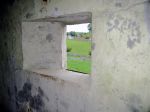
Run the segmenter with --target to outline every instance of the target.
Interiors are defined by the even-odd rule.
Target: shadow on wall
[[[6,108],[6,104],[5,106],[1,101],[0,108],[1,112],[11,112],[8,108],[7,106]]]

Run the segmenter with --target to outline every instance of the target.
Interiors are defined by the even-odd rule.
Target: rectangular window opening
[[[67,59],[66,63],[67,67],[66,68],[67,70],[82,73],[87,74],[91,74],[91,56],[92,52],[91,48],[92,44],[91,39],[92,41],[92,24],[90,23],[82,23],[84,24],[79,24],[69,25],[65,26],[67,27],[66,36],[66,45]]]

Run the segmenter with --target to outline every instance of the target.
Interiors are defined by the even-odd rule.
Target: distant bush
[[[91,37],[86,36],[88,37],[85,37],[85,39],[89,39]]]
[[[68,46],[67,51],[67,52],[71,52],[72,48],[69,48]]]
[[[91,55],[91,51],[90,50],[88,54],[89,54],[90,57]]]

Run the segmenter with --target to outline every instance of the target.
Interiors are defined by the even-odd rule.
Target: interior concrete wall
[[[0,97],[1,105],[12,111],[24,112],[28,111],[43,112],[149,112],[150,107],[149,86],[150,88],[149,65],[150,55],[149,48],[150,50],[149,17],[150,5],[149,0],[78,0],[74,1],[66,0],[48,0],[48,2],[43,2],[43,0],[29,0],[23,1],[7,0],[1,5],[0,30],[1,34],[0,43],[0,58],[1,62],[0,67],[0,88],[1,86]],[[92,41],[93,45],[92,49],[92,74],[86,78],[90,81],[77,84],[71,80],[65,80],[65,79],[53,76],[48,76],[44,74],[34,73],[30,71],[23,70],[22,39],[22,27],[21,25],[22,21],[26,21],[34,19],[49,17],[55,17],[62,15],[75,13],[79,13],[82,12],[92,12],[92,35],[93,33]]]
[[[22,25],[22,43],[23,61],[23,69],[29,69],[27,70],[38,69],[44,69],[55,70],[62,69],[64,65],[62,65],[63,60],[62,55],[62,41],[64,37],[64,31],[65,25],[61,24],[63,23],[53,22],[54,23],[48,22],[23,22]]]

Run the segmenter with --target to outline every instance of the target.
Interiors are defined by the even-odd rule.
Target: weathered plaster
[[[0,96],[0,105],[4,108],[0,108],[4,111],[19,112],[27,111],[44,112],[149,112],[150,107],[149,86],[150,88],[149,65],[150,56],[149,31],[149,0],[72,0],[74,1],[66,0],[49,0],[46,2],[42,0],[5,0],[0,6],[1,10],[0,23],[0,32],[1,36],[0,41],[0,89],[1,87]],[[81,76],[81,74],[70,73],[60,72],[42,71],[34,72],[23,70],[23,66],[22,33],[22,21],[39,20],[47,20],[47,18],[55,18],[64,16],[70,14],[80,14],[84,12],[90,12],[92,15],[92,41],[93,45],[92,58],[92,72],[91,76]],[[48,32],[42,37],[44,37],[40,44],[47,42],[48,45],[54,41],[53,36],[54,32]],[[44,32],[46,28],[41,25],[37,25],[37,30]],[[51,24],[55,24],[54,20]]]

